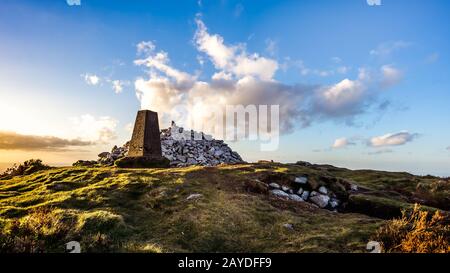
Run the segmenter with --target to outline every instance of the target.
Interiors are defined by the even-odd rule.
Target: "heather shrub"
[[[432,215],[427,211],[422,210],[419,205],[416,204],[411,212],[404,210],[400,218],[389,221],[377,231],[375,238],[376,241],[380,242],[383,248],[384,252],[426,253],[450,253],[450,227],[448,224],[448,219],[441,212],[437,211]]]

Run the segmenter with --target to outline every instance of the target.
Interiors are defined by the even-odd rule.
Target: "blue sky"
[[[119,1],[81,0],[79,5],[70,5],[64,0],[3,0],[0,10],[0,162],[15,162],[38,156],[53,164],[69,164],[79,159],[94,159],[98,153],[116,144],[120,145],[130,138],[130,125],[143,102],[136,97],[138,79],[149,86],[155,71],[159,78],[173,80],[160,67],[148,64],[149,58],[159,61],[157,53],[166,52],[162,65],[185,74],[194,86],[205,82],[212,90],[214,74],[221,72],[228,75],[227,81],[234,83],[250,78],[262,88],[280,87],[280,95],[267,91],[257,94],[244,90],[252,85],[246,85],[236,92],[233,101],[268,102],[275,100],[289,104],[289,120],[296,126],[283,131],[279,149],[272,152],[261,152],[257,143],[245,141],[230,144],[248,161],[267,159],[286,162],[302,160],[354,168],[367,168],[408,171],[420,174],[450,175],[450,106],[449,54],[450,32],[449,22],[450,2],[443,0],[382,0],[380,6],[369,6],[365,0],[335,1],[331,0],[309,1],[196,1]],[[55,136],[59,142],[51,147],[29,146],[17,141],[17,146],[2,144],[2,140],[20,136]],[[241,59],[258,63],[258,67],[242,72]],[[208,40],[221,37],[223,47],[212,48]],[[197,96],[207,102],[216,95],[209,90]],[[156,107],[159,113],[172,105],[166,101],[158,101]],[[235,54],[228,59],[220,59],[219,49]],[[138,52],[137,47],[143,41],[152,43],[144,51]],[[171,97],[159,90],[149,95]],[[171,82],[176,94],[184,92]],[[146,60],[142,66],[134,63],[139,59]],[[73,138],[84,142],[77,146]]]

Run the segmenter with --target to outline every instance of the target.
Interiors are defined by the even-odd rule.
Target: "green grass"
[[[195,167],[160,169],[121,169],[114,167],[97,168],[77,167],[56,168],[0,181],[0,205],[1,251],[28,251],[63,252],[65,243],[74,240],[81,241],[82,251],[99,252],[107,251],[118,252],[364,252],[366,244],[385,220],[356,213],[336,213],[315,208],[307,204],[278,200],[266,194],[254,193],[246,190],[246,181],[250,179],[279,179],[282,183],[287,178],[297,175],[307,175],[319,184],[331,185],[323,176],[337,177],[353,181],[361,186],[369,187],[374,191],[393,190],[400,187],[400,192],[416,190],[416,183],[431,183],[426,180],[405,174],[403,179],[400,174],[357,172],[341,169],[310,168],[286,164],[266,163],[262,164],[224,165],[216,167]],[[192,193],[199,193],[203,196],[196,200],[185,200]],[[287,229],[284,224],[291,224],[294,229]]]

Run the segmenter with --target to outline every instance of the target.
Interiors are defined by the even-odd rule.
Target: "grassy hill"
[[[417,202],[422,203],[427,210],[448,210],[450,193],[449,181],[433,177],[420,177],[409,174],[363,170],[355,171],[324,165],[263,163],[213,166],[161,169],[121,169],[113,167],[65,167],[39,171],[32,174],[0,180],[0,252],[65,252],[65,243],[75,240],[80,242],[83,252],[117,251],[122,252],[365,252],[366,244],[387,220],[400,215],[401,209],[409,209]],[[294,175],[307,175],[310,180],[325,184],[336,192],[342,183],[352,183],[359,186],[359,191],[346,195],[345,205],[339,213],[321,209],[308,203],[284,200],[271,195],[255,181],[285,183]],[[187,199],[191,194],[199,194],[193,198]]]

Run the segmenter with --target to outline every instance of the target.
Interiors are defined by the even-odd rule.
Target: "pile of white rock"
[[[308,178],[303,176],[295,178],[294,183],[300,187],[294,191],[291,187],[280,185],[276,183],[270,183],[269,186],[271,188],[270,193],[278,197],[291,200],[298,202],[309,202],[314,204],[320,208],[326,208],[335,211],[339,206],[341,202],[336,198],[335,194],[330,191],[324,186],[320,186],[317,191],[309,190],[308,185]]]
[[[193,165],[214,166],[223,163],[240,163],[244,162],[238,153],[234,151],[222,140],[215,140],[209,135],[191,130],[186,130],[172,122],[171,127],[161,130],[161,141],[162,155],[168,159],[171,166],[181,167]],[[129,147],[129,141],[121,147],[114,146],[111,152],[103,152],[98,155],[98,163],[105,165],[113,165],[115,161],[127,155]]]
[[[197,132],[193,130],[186,130],[172,122],[172,126],[167,129],[163,129],[161,133],[161,143],[163,156],[170,160],[170,165],[179,167],[193,165],[214,166],[223,163],[242,163],[243,161],[239,154],[231,149],[223,140],[216,140],[202,132]]]

